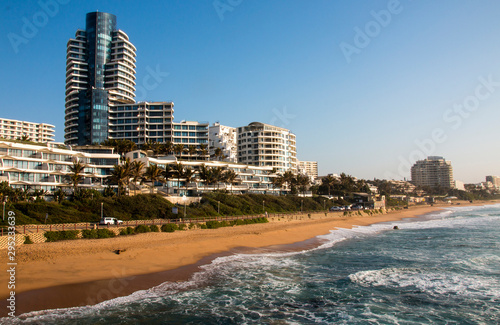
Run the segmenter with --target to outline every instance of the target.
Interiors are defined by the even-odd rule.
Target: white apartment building
[[[0,138],[11,140],[15,140],[23,137],[23,135],[28,136],[31,141],[45,143],[54,141],[55,135],[55,126],[50,124],[42,123],[36,123],[24,121],[0,118]]]
[[[154,164],[164,169],[168,164],[171,167],[178,163],[190,168],[194,171],[194,177],[187,185],[187,193],[186,190],[186,180],[182,178],[179,179],[174,176],[170,177],[168,182],[161,184],[156,184],[156,190],[164,194],[178,196],[186,194],[188,196],[195,196],[202,193],[218,190],[226,190],[232,193],[247,194],[245,193],[264,194],[285,194],[290,190],[285,188],[278,188],[273,185],[273,179],[278,176],[274,171],[272,167],[263,167],[238,163],[215,161],[178,161],[169,157],[164,157],[156,158],[147,156],[146,152],[139,150],[126,153],[125,157],[134,160],[143,161],[146,167]],[[233,184],[222,182],[215,184],[207,184],[200,177],[200,170],[203,166],[210,168],[220,168],[224,171],[231,170],[235,172],[237,176]],[[145,192],[150,191],[145,188]]]
[[[70,173],[69,168],[75,160],[82,162],[85,166],[83,177],[80,187],[100,190],[104,188],[104,180],[110,176],[114,165],[119,163],[120,155],[113,153],[113,148],[90,147],[79,148],[83,151],[69,149],[57,143],[49,143],[42,145],[20,143],[0,140],[0,181],[7,181],[12,188],[20,188],[41,189],[51,192],[58,188],[72,188],[67,178]]]
[[[218,122],[216,122],[211,126],[209,126],[209,152],[211,160],[217,160],[215,156],[215,149],[220,148],[224,156],[222,160],[232,162],[237,162],[238,159],[237,154],[237,132],[236,128],[231,127],[222,125]]]
[[[453,188],[455,184],[453,176],[453,170],[450,161],[446,161],[443,157],[435,156],[431,156],[426,159],[418,161],[411,167],[411,175],[412,183],[417,186],[428,186],[432,187],[439,186],[449,188]]]
[[[315,161],[299,161],[298,164],[298,172],[308,176],[311,180],[311,182],[315,182],[314,181],[318,176],[318,163]]]
[[[297,164],[296,137],[290,130],[283,128],[259,122],[251,122],[248,126],[238,127],[238,162],[249,165],[276,168],[279,174],[287,171],[291,171],[297,174],[298,168]]]

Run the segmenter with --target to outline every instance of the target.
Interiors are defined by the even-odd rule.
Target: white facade
[[[31,141],[45,143],[54,141],[55,126],[50,124],[42,123],[35,123],[31,122],[8,119],[0,118],[0,138],[14,140],[21,138],[24,135],[29,137]]]
[[[315,161],[299,161],[298,163],[298,167],[299,173],[306,175],[310,178],[313,183],[318,176],[318,163]]]
[[[443,157],[435,156],[431,156],[426,159],[417,161],[411,168],[411,175],[412,183],[417,186],[428,186],[432,187],[439,186],[447,188],[453,188],[455,184],[453,176],[453,170],[450,161],[446,161]]]
[[[259,122],[253,122],[246,126],[238,128],[238,162],[249,165],[275,168],[279,173],[283,173],[287,171],[298,173],[296,145],[296,136],[290,130],[275,126]]]
[[[216,121],[212,126],[209,127],[209,153],[212,160],[216,160],[215,155],[215,149],[217,148],[221,149],[224,156],[222,160],[232,162],[237,162],[237,132],[236,128],[231,127],[222,125]]]
[[[119,163],[120,156],[113,153],[113,148],[87,148],[94,153],[72,150],[58,144],[48,143],[44,145],[25,144],[7,141],[0,141],[0,181],[7,181],[12,188],[21,188],[42,189],[51,192],[58,188],[70,188],[71,186],[66,177],[70,174],[69,167],[72,166],[74,161],[79,161],[86,165],[84,170],[82,183],[78,186],[85,188],[102,189],[104,186],[104,180],[109,177],[114,165]]]

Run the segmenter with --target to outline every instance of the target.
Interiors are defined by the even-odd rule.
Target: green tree
[[[60,188],[57,188],[53,193],[53,195],[54,201],[58,202],[60,205],[64,199],[66,195],[64,191]]]
[[[114,165],[113,170],[112,169],[110,180],[114,183],[118,185],[118,196],[120,196],[129,179],[130,179],[130,169],[123,165]]]
[[[79,161],[74,161],[72,165],[69,168],[70,174],[68,175],[73,188],[73,193],[74,195],[77,191],[78,184],[83,180],[83,176],[86,165],[82,163],[78,160]]]
[[[155,182],[159,182],[163,180],[162,178],[163,170],[162,168],[155,164],[150,164],[146,169],[144,174],[144,178],[151,181],[150,193],[153,194],[153,191]]]
[[[237,175],[235,171],[233,170],[227,170],[223,173],[223,177],[225,182],[230,184],[230,193],[232,193],[232,187],[237,177]]]

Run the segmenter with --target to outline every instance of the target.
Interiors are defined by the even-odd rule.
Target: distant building
[[[493,186],[498,187],[496,188],[500,187],[500,177],[496,176],[486,176],[486,182],[491,182]]]
[[[236,128],[222,125],[216,121],[212,126],[209,127],[209,152],[211,160],[218,160],[215,156],[215,151],[217,148],[221,149],[224,157],[222,160],[232,162],[237,162],[237,132]]]
[[[245,164],[256,166],[276,168],[278,173],[283,173],[287,171],[291,171],[296,174],[298,170],[297,162],[296,141],[296,136],[290,130],[283,128],[259,122],[251,122],[248,126],[238,127],[238,162]]]
[[[310,177],[312,183],[318,176],[318,163],[315,161],[298,161],[298,169],[299,173],[301,173]]]
[[[455,184],[454,188],[456,188],[456,189],[465,191],[465,186],[464,182],[457,180],[455,180]]]
[[[45,143],[54,141],[55,126],[50,124],[42,123],[36,123],[24,121],[0,118],[0,138],[14,140],[22,138],[23,136],[27,136],[31,141]]]
[[[431,156],[426,159],[418,161],[411,167],[411,173],[412,183],[418,186],[425,186],[434,187],[439,186],[447,188],[453,188],[455,185],[453,175],[453,170],[450,161],[446,161],[443,157]]]

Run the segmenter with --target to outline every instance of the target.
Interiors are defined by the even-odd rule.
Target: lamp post
[[[265,200],[263,200],[263,214],[265,211]]]
[[[3,220],[5,220],[5,208],[6,202],[8,198],[8,196],[5,196],[3,203]]]
[[[220,201],[218,201],[218,214],[220,214]]]
[[[183,195],[184,207],[184,218],[186,218],[186,204],[187,198],[185,194]]]
[[[101,202],[101,219],[103,219],[103,202]]]
[[[301,200],[301,214],[303,211],[303,200]]]

